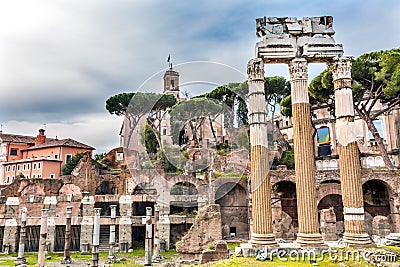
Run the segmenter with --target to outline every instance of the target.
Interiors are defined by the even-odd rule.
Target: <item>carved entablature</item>
[[[343,48],[341,44],[336,44],[332,36],[335,32],[332,27],[333,23],[333,17],[329,16],[323,16],[321,17],[306,17],[299,20],[293,17],[276,18],[276,17],[262,18],[256,19],[256,35],[262,39],[256,44],[256,56],[263,58],[264,62],[279,63],[287,63],[292,59],[296,57],[303,57],[307,58],[309,62],[329,62],[332,58],[343,54]]]
[[[262,59],[258,58],[254,58],[256,59],[251,59],[248,63],[247,68],[248,80],[251,81],[259,80],[263,81],[264,79],[264,65]]]
[[[306,60],[304,59],[299,58],[299,59],[292,60],[288,65],[289,65],[289,69],[290,79],[292,81],[300,79],[303,79],[308,80],[308,64]]]

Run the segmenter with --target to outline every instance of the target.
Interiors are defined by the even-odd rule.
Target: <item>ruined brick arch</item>
[[[215,193],[215,203],[220,205],[221,213],[222,233],[223,237],[227,239],[234,238],[248,238],[249,225],[248,224],[248,193],[246,189],[239,183],[231,182],[226,183],[222,183],[221,185]]]
[[[61,187],[60,188],[58,192],[58,195],[75,194],[80,194],[82,193],[82,189],[78,186],[72,183],[69,183],[65,184]]]
[[[104,180],[98,185],[97,185],[95,193],[97,195],[115,194],[119,193],[118,192],[118,189],[116,184],[114,181],[108,180]]]
[[[41,196],[45,196],[45,193],[43,187],[38,184],[29,184],[27,185],[21,189],[20,194],[21,197],[26,197],[30,195]]]
[[[153,196],[157,196],[158,194],[158,192],[155,186],[149,183],[145,182],[144,183],[140,183],[135,185],[132,191],[132,195],[141,194],[145,194]]]
[[[362,184],[363,191],[364,207],[365,211],[370,214],[374,217],[378,215],[387,216],[391,214],[393,207],[391,207],[391,196],[393,196],[393,191],[389,184],[383,180],[379,179],[370,179],[366,181]]]
[[[276,197],[279,197],[282,211],[288,215],[292,220],[291,225],[296,228],[298,227],[298,221],[297,202],[296,189],[296,185],[293,181],[289,180],[281,180],[283,181],[276,182],[272,187],[273,192]]]
[[[324,184],[320,184],[320,185],[317,189],[317,203],[319,204],[321,200],[325,197],[329,195],[342,195],[341,191],[341,187],[340,183],[328,183],[330,184],[322,183]]]
[[[339,170],[335,171],[319,171],[317,174],[318,177],[318,174],[327,174],[325,175],[320,175],[317,180],[317,185],[320,184],[332,183],[336,183],[340,184],[341,183]]]
[[[176,175],[172,177],[171,176],[168,180],[171,186],[171,187],[176,184],[179,183],[188,183],[192,184],[199,190],[200,187],[204,185],[200,180],[192,176],[188,175]]]
[[[230,190],[231,190],[237,185],[246,192],[246,195],[250,194],[249,193],[247,184],[247,180],[239,178],[232,178],[230,179],[226,178],[223,178],[216,180],[212,186],[214,189],[214,199],[216,200],[222,196],[218,196],[218,190],[219,190],[223,187],[227,187],[228,184],[230,184]]]
[[[328,194],[318,201],[318,210],[320,211],[323,209],[333,208],[336,217],[336,221],[344,221],[342,196],[339,194],[334,193],[332,194]]]
[[[375,181],[381,183],[385,186],[387,191],[388,191],[389,196],[391,196],[394,194],[395,190],[394,191],[395,186],[391,183],[395,183],[399,180],[395,179],[392,179],[393,177],[378,178],[374,177],[369,177],[369,179],[364,179],[363,182],[363,187],[366,183],[370,182],[374,182]]]
[[[178,182],[172,186],[170,191],[170,195],[196,195],[198,194],[198,190],[195,185],[189,182]]]
[[[21,196],[27,192],[33,192],[32,195],[35,195],[35,191],[41,194],[36,194],[36,195],[47,196],[57,196],[60,189],[63,185],[64,184],[62,180],[58,179],[54,180],[55,179],[30,179],[28,180],[22,180],[19,186],[18,195],[19,196]]]
[[[281,181],[289,181],[293,183],[295,183],[296,182],[295,171],[293,170],[287,170],[283,171],[270,171],[271,177],[271,184],[273,185]]]
[[[239,191],[244,193],[246,197],[246,201],[248,198],[248,192],[244,186],[239,183],[231,182],[233,181],[227,181],[229,182],[221,183],[215,192],[215,197],[216,203],[226,195],[237,188]]]

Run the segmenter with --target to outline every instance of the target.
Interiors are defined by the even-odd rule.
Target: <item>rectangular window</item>
[[[23,164],[23,170],[26,170],[26,164]]]
[[[7,172],[10,172],[10,166],[7,166]]]
[[[55,178],[55,174],[50,174],[50,178],[53,178],[51,179]]]
[[[20,164],[18,164],[17,167],[17,171],[21,170],[20,169]]]
[[[66,154],[65,157],[65,163],[69,163],[67,162],[72,159],[72,154]]]
[[[34,163],[33,166],[33,170],[36,170],[36,163]]]
[[[10,181],[10,176],[7,176],[6,183],[9,183]]]
[[[327,127],[324,126],[318,129],[317,128],[317,133],[318,145],[329,144],[330,144],[330,129]]]
[[[34,174],[33,173],[32,178],[36,178],[36,175]]]
[[[15,156],[19,155],[18,154],[18,149],[15,149],[11,148],[10,153],[10,155]]]
[[[12,166],[12,171],[15,172],[15,165]]]
[[[29,175],[26,175],[26,178],[29,179]]]
[[[116,160],[119,161],[123,161],[123,153],[119,152],[117,152],[116,155]]]
[[[58,155],[55,155],[55,159],[58,159]]]
[[[38,169],[42,168],[41,167],[41,163],[39,161],[38,165]]]
[[[27,164],[27,168],[29,171],[30,167],[30,164]]]

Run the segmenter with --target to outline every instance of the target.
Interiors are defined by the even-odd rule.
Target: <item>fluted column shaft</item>
[[[296,58],[289,65],[290,79],[291,83],[292,113],[295,165],[297,202],[298,212],[298,223],[299,227],[296,242],[300,247],[317,247],[323,245],[322,236],[319,231],[318,214],[316,191],[315,168],[312,135],[312,130],[308,92],[308,65],[306,59]]]
[[[366,231],[363,203],[363,197],[359,155],[356,139],[355,131],[354,116],[353,99],[351,85],[351,58],[347,58],[337,57],[330,66],[332,71],[335,93],[335,104],[336,126],[338,145],[339,163],[341,182],[342,197],[344,208],[344,225],[345,231],[342,239],[350,245],[367,245],[371,243],[370,239]]]
[[[272,224],[271,195],[271,189],[269,168],[267,130],[267,120],[264,86],[265,81],[264,76],[264,67],[262,59],[257,58],[249,61],[248,66],[249,102],[250,136],[251,152],[251,183],[252,205],[252,214],[253,224],[251,236],[251,243],[255,245],[263,245],[271,246],[276,245],[275,237],[273,233]]]

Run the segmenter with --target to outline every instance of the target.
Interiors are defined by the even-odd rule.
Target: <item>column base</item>
[[[71,258],[69,256],[68,258],[64,258],[61,260],[61,264],[71,264],[72,262]]]
[[[369,246],[373,245],[370,236],[366,233],[355,234],[353,233],[348,233],[344,232],[343,237],[343,241],[346,245],[351,246],[356,246],[354,247],[361,246]]]
[[[302,248],[321,248],[328,247],[324,242],[324,241],[321,234],[319,233],[308,234],[302,233],[298,233],[297,235],[297,239],[293,243]]]
[[[400,233],[392,233],[390,234],[384,238],[387,240],[385,241],[386,245],[393,246],[400,246]]]
[[[273,247],[277,246],[277,243],[275,239],[275,235],[273,234],[260,234],[252,233],[251,235],[251,239],[250,244],[253,246],[259,247],[262,246],[269,246]]]
[[[24,267],[28,266],[26,264],[26,259],[24,258],[18,258],[14,261],[14,265],[17,266]]]

